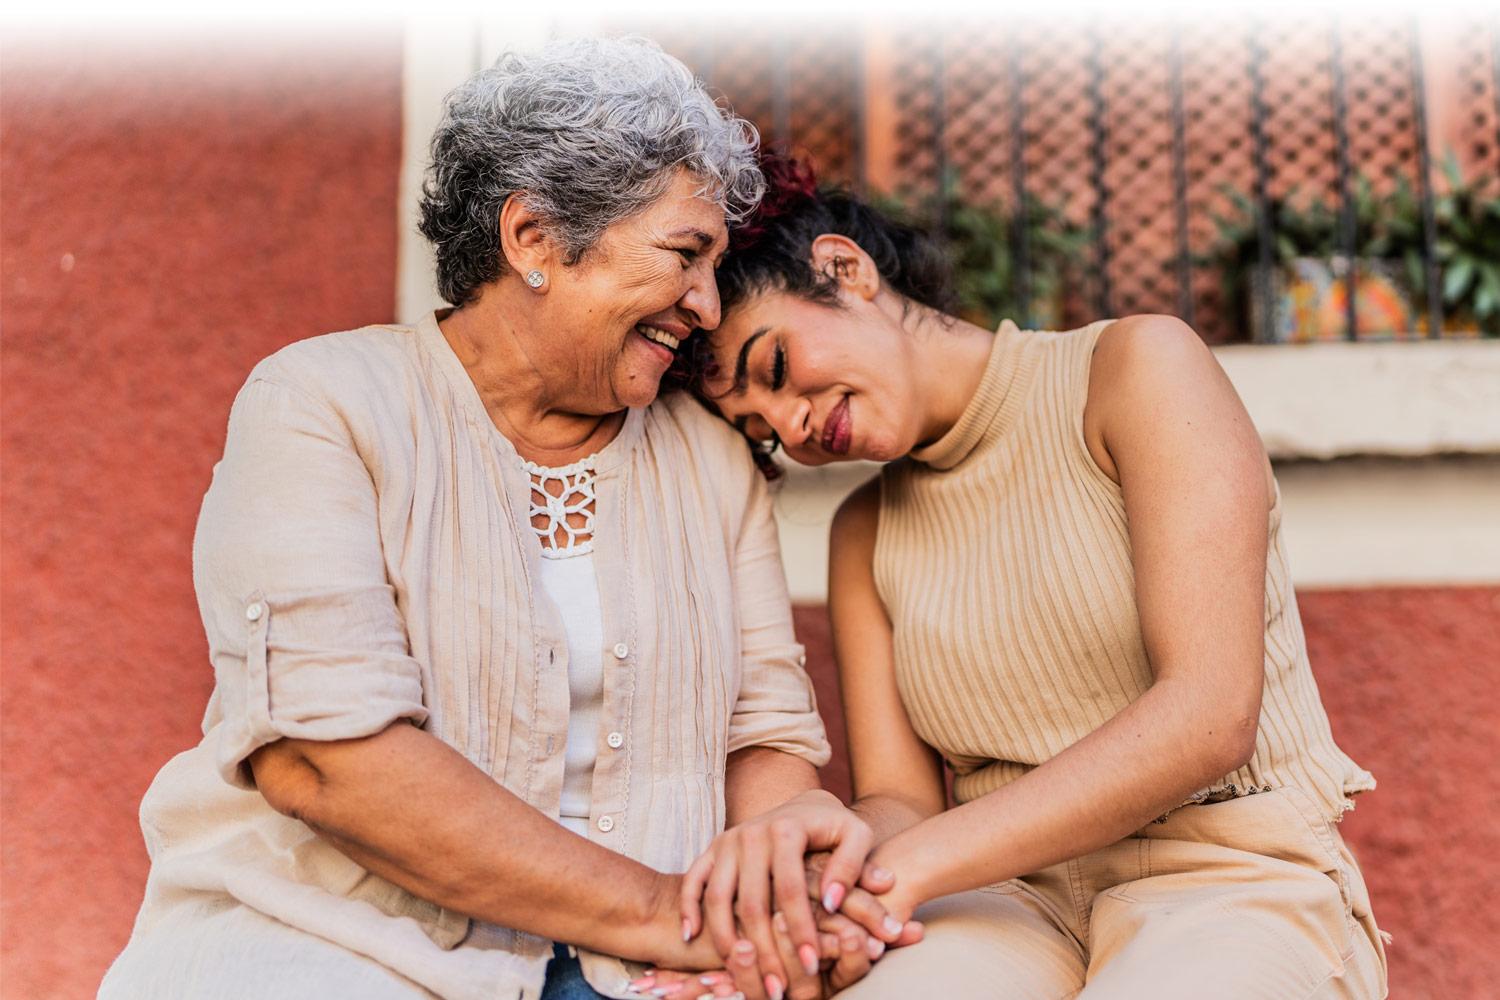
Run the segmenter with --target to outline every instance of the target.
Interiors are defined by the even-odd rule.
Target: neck
[[[523,457],[540,464],[563,465],[587,456],[609,442],[623,422],[624,412],[588,413],[571,406],[565,393],[570,380],[549,366],[546,333],[536,295],[520,287],[521,281],[503,278],[485,288],[477,300],[452,312],[438,322],[439,329],[470,377],[491,420]]]
[[[954,427],[976,394],[982,381],[997,334],[967,321],[925,307],[915,306],[907,325],[912,329],[914,347],[920,354],[914,365],[925,405],[921,420],[922,432],[918,445],[923,446],[938,440]]]

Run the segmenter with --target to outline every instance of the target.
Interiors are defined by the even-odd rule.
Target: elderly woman
[[[625,996],[632,971],[619,958],[700,970],[725,964],[706,938],[685,944],[678,908],[681,872],[725,824],[781,807],[826,830],[823,846],[853,840],[839,892],[856,880],[869,832],[817,788],[828,749],[794,637],[768,493],[733,432],[684,395],[652,404],[682,339],[720,319],[714,268],[726,245],[726,220],[753,208],[762,190],[752,128],[720,112],[683,66],[647,42],[557,42],[530,56],[510,55],[458,88],[433,141],[421,230],[437,246],[438,286],[452,307],[411,327],[378,326],[292,344],[256,366],[233,405],[223,459],[203,504],[193,555],[198,596],[217,683],[204,721],[204,740],[166,765],[142,802],[142,826],[153,865],[132,938],[100,989],[106,997],[452,998]],[[783,970],[764,936],[758,960],[780,977],[815,974],[820,963],[849,979],[869,964],[866,937],[846,916],[824,917],[813,973]],[[762,993],[764,969],[735,966],[749,992]],[[880,926],[878,906],[859,911],[865,924]]]

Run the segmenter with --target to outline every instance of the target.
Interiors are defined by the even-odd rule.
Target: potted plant
[[[1434,197],[1433,210],[1435,225],[1434,259],[1437,266],[1445,336],[1500,336],[1500,193],[1494,180],[1465,179],[1455,157],[1449,153],[1444,162],[1446,190]],[[1409,183],[1402,177],[1389,203],[1374,243],[1377,253],[1400,260],[1405,278],[1419,306],[1415,327],[1425,335],[1428,329],[1427,294],[1427,270],[1424,259],[1424,229],[1420,202]]]
[[[1225,300],[1235,317],[1248,325],[1252,340],[1277,343],[1340,340],[1348,337],[1348,270],[1354,269],[1354,334],[1356,339],[1386,339],[1419,336],[1409,290],[1402,280],[1399,266],[1386,259],[1389,248],[1381,243],[1384,209],[1367,180],[1360,178],[1355,183],[1352,201],[1355,217],[1356,241],[1354,258],[1338,253],[1339,211],[1320,199],[1298,199],[1295,194],[1268,202],[1273,239],[1269,274],[1261,267],[1258,229],[1253,201],[1243,193],[1230,191],[1234,214],[1214,216],[1221,237],[1210,260],[1221,268]],[[1264,312],[1266,299],[1272,304],[1269,318]]]

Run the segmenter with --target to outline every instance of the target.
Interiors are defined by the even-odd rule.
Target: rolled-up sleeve
[[[805,664],[804,648],[795,640],[788,592],[769,489],[760,473],[751,471],[748,499],[736,550],[735,587],[741,631],[742,666],[741,685],[730,724],[728,752],[752,746],[765,746],[798,756],[821,768],[832,756]]]
[[[382,555],[375,483],[337,406],[315,393],[258,369],[241,391],[231,412],[226,447],[201,510],[194,545],[194,581],[215,672],[218,712],[215,759],[224,780],[245,788],[252,784],[246,760],[255,749],[284,737],[317,740],[351,739],[375,734],[400,718],[424,723],[422,671],[412,656]]]

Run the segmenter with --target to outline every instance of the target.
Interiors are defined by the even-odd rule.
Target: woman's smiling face
[[[586,403],[580,407],[595,412],[646,406],[656,398],[662,377],[675,359],[676,345],[699,329],[712,330],[720,323],[719,298],[713,270],[728,244],[723,207],[700,194],[701,182],[683,171],[666,193],[637,214],[606,229],[598,244],[575,266],[551,268],[548,323],[556,332],[553,349],[571,354],[561,365],[571,383],[570,395]]]
[[[864,295],[857,289],[840,288],[838,305],[823,304],[778,290],[763,291],[734,306],[711,337],[713,373],[704,380],[702,392],[718,411],[754,442],[778,440],[788,455],[800,464],[817,465],[844,460],[891,461],[918,446],[922,424],[913,337],[900,324],[899,304],[893,314],[889,295]]]

